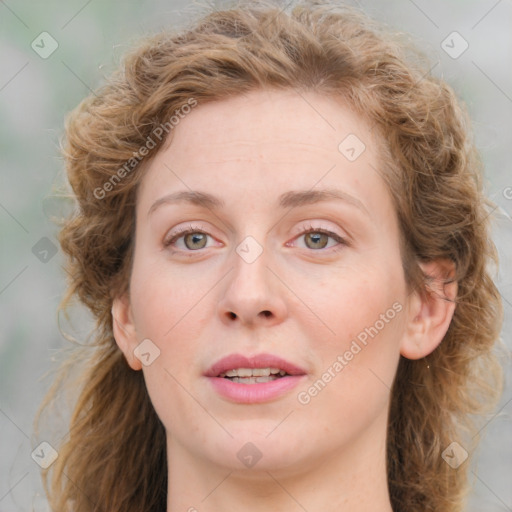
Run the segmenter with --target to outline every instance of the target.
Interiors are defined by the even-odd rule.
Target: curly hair
[[[128,290],[133,248],[136,191],[149,162],[168,139],[153,134],[186,104],[218,101],[261,88],[311,91],[342,100],[380,134],[383,174],[395,205],[401,231],[404,274],[409,287],[428,294],[428,281],[418,264],[445,257],[455,263],[458,292],[454,317],[440,346],[424,359],[410,360],[401,356],[391,394],[387,436],[387,469],[389,493],[394,512],[461,511],[468,489],[467,463],[454,471],[440,455],[455,440],[472,452],[478,438],[475,418],[497,402],[502,384],[501,368],[494,349],[501,328],[502,305],[488,265],[497,262],[496,250],[489,233],[488,201],[483,194],[482,167],[474,145],[466,111],[449,86],[429,73],[427,61],[400,38],[358,11],[329,2],[304,2],[286,10],[268,2],[248,2],[206,13],[180,30],[163,32],[142,40],[101,88],[87,98],[67,117],[63,155],[77,207],[60,232],[60,242],[67,259],[69,286],[62,308],[76,295],[97,319],[93,341],[79,348],[61,369],[60,385],[66,381],[66,372],[75,365],[82,365],[79,394],[66,439],[59,448],[59,458],[43,475],[52,510],[59,512],[166,510],[167,472],[164,428],[151,404],[141,372],[131,371],[112,334],[112,300]],[[56,398],[56,386],[50,390],[42,409]],[[138,158],[150,138],[153,143],[144,158]]]

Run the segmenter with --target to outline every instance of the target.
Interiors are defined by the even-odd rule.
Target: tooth
[[[280,369],[276,368],[270,368],[270,373],[273,374],[278,374],[280,371]]]
[[[275,375],[269,375],[269,376],[247,377],[232,377],[230,380],[235,383],[249,384],[263,383],[270,382],[278,379],[279,378]]]
[[[273,376],[261,376],[263,377],[258,377],[255,379],[257,383],[264,382],[269,382],[277,379],[277,377]]]
[[[252,375],[258,377],[265,376],[269,376],[270,374],[270,368],[254,368],[256,369],[252,369]]]
[[[226,371],[224,375],[228,377],[235,377],[239,374],[237,374],[237,370],[234,369]]]
[[[251,377],[253,373],[252,369],[244,368],[239,368],[237,372],[235,373],[240,377]]]
[[[282,376],[286,375],[286,371],[282,370],[281,371],[280,369],[279,374]]]
[[[257,380],[253,377],[242,377],[237,379],[239,383],[248,384],[254,384],[256,381]]]

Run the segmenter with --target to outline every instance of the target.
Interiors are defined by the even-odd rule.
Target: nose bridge
[[[255,301],[259,300],[264,301],[264,296],[269,293],[271,285],[269,282],[270,273],[267,267],[269,263],[269,248],[263,246],[264,241],[261,243],[252,236],[248,235],[236,247],[233,257],[233,262],[234,268],[232,273],[230,286],[231,293],[235,292],[235,298],[238,300],[242,299]]]
[[[274,275],[269,269],[272,259],[270,250],[252,236],[246,236],[236,247],[231,260],[232,271],[227,275],[228,283],[224,290],[223,295],[219,303],[219,312],[223,319],[237,319],[241,322],[251,324],[265,318],[277,321],[284,317],[286,310],[284,298]]]

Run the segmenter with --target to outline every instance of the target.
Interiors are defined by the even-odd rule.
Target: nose
[[[275,269],[270,269],[267,251],[263,251],[254,261],[246,259],[234,250],[233,255],[233,269],[227,274],[225,286],[218,304],[218,312],[222,322],[228,325],[238,324],[253,328],[257,326],[270,326],[279,324],[285,319],[288,313],[285,298],[285,289]]]

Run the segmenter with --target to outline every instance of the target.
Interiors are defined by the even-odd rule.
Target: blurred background
[[[57,229],[50,218],[63,210],[51,194],[62,181],[63,170],[58,148],[65,116],[115,68],[121,56],[140,37],[158,30],[184,25],[205,2],[121,0],[81,0],[33,2],[26,0],[0,0],[0,395],[0,511],[46,511],[39,472],[43,453],[48,456],[50,448],[39,443],[48,439],[34,435],[33,422],[35,413],[51,380],[42,378],[52,367],[52,358],[65,343],[58,329],[57,308],[65,288],[63,262],[56,238]],[[494,238],[499,250],[501,266],[496,278],[504,301],[506,319],[501,338],[512,349],[512,72],[512,2],[508,0],[389,0],[362,0],[353,4],[397,30],[410,33],[413,40],[430,56],[432,73],[447,80],[467,104],[473,120],[476,140],[486,167],[486,193],[494,202]],[[512,368],[509,360],[506,364],[506,389],[499,406],[482,429],[483,440],[469,473],[473,484],[468,511],[512,511]],[[87,314],[77,312],[78,337],[89,329]],[[214,2],[216,9],[224,3]]]

